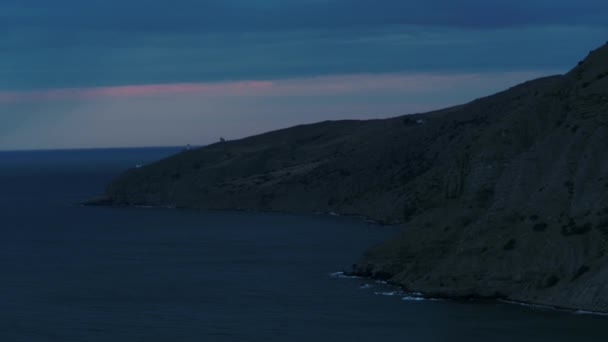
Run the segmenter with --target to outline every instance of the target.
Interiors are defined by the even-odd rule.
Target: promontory
[[[224,141],[198,149],[183,152],[152,164],[129,170],[112,182],[97,203],[113,205],[143,205],[307,213],[331,213],[362,216],[387,224],[403,224],[404,230],[399,236],[369,250],[353,268],[353,273],[384,279],[410,290],[449,298],[489,297],[575,309],[608,312],[608,44],[591,53],[567,74],[533,80],[494,95],[465,104],[429,113],[408,115],[381,120],[355,121],[331,121],[294,127],[233,141]]]

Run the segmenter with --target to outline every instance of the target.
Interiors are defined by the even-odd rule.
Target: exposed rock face
[[[122,205],[167,205],[222,209],[272,210],[290,212],[330,212],[365,216],[386,223],[406,222],[406,228],[400,236],[370,250],[353,270],[357,273],[389,279],[411,290],[452,297],[485,296],[589,310],[608,311],[608,44],[591,54],[568,74],[530,81],[501,93],[460,106],[430,113],[404,116],[385,120],[328,122],[291,128],[235,141],[218,143],[198,150],[184,152],[149,166],[128,171],[109,186],[104,201]]]

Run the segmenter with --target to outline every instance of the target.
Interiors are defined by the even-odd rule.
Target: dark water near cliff
[[[175,149],[134,149],[42,152],[0,152],[0,341],[375,341],[386,339],[417,342],[426,341],[606,341],[608,337],[608,318],[537,310],[507,304],[476,304],[427,301],[403,301],[403,295],[385,296],[391,290],[373,282],[367,290],[359,287],[365,280],[332,278],[329,273],[348,267],[366,247],[394,233],[394,229],[376,227],[354,219],[168,209],[120,208],[91,208],[72,205],[101,192],[105,184],[122,169],[167,155]]]

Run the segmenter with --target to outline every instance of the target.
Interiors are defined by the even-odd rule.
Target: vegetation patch
[[[503,247],[504,250],[506,251],[510,251],[515,249],[516,245],[516,240],[514,239],[510,239]]]
[[[568,180],[563,183],[566,188],[568,189],[568,193],[572,195],[574,191],[574,184],[573,182]]]
[[[604,238],[606,240],[608,240],[608,218],[603,218],[598,222],[597,227]]]
[[[540,223],[536,223],[533,227],[533,230],[538,232],[542,232],[546,230],[548,228],[548,224],[544,222],[538,222]]]
[[[493,199],[495,194],[494,189],[490,188],[486,188],[479,190],[476,194],[476,201],[478,204],[483,206],[491,204],[492,199]]]
[[[525,220],[525,216],[520,213],[513,211],[513,212],[505,216],[504,219],[505,222],[511,224],[515,224],[521,222]]]
[[[465,227],[469,225],[474,222],[473,218],[472,218],[468,216],[464,216],[459,219],[459,220],[461,227]]]
[[[347,177],[351,176],[351,172],[348,170],[344,169],[340,169],[339,171],[339,175],[342,177]]]
[[[560,278],[555,275],[552,275],[545,279],[544,280],[542,287],[543,288],[549,288],[554,286],[558,284],[560,280]]]
[[[586,265],[582,265],[575,273],[572,278],[572,281],[574,281],[579,278],[590,270],[590,268]]]
[[[597,225],[598,228],[608,228],[608,218],[604,218],[600,220]]]
[[[606,71],[606,72],[598,74],[596,77],[597,80],[599,80],[607,76],[608,76],[608,71]]]
[[[385,281],[390,279],[392,276],[392,274],[388,272],[384,271],[377,271],[373,273],[373,277],[374,279],[385,280]]]
[[[403,211],[403,215],[404,221],[408,221],[415,215],[417,211],[417,207],[415,205],[411,205],[405,204],[404,207]]]
[[[589,232],[592,228],[592,224],[588,222],[581,225],[578,224],[571,218],[568,223],[562,226],[561,229],[561,235],[566,236],[583,235]]]
[[[415,126],[417,124],[415,120],[411,118],[405,117],[407,118],[404,118],[402,122],[403,122],[404,126]]]

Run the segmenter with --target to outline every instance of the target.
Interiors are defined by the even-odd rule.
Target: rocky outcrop
[[[334,212],[346,215],[360,215],[385,223],[405,223],[406,228],[400,236],[371,249],[354,268],[355,273],[387,279],[410,290],[450,297],[493,297],[595,311],[608,311],[608,45],[593,52],[568,74],[530,81],[498,94],[463,105],[425,114],[408,115],[384,120],[327,122],[290,128],[236,141],[222,142],[197,150],[184,152],[149,166],[128,171],[109,186],[103,202],[121,205],[165,205],[221,209],[238,209],[295,212]]]
[[[529,83],[528,94],[533,94],[536,99],[490,120],[491,124],[479,131],[479,138],[467,148],[459,148],[443,180],[448,200],[425,210],[408,223],[408,229],[400,236],[370,250],[355,268],[355,273],[386,278],[411,290],[447,297],[492,297],[576,309],[608,312],[608,150],[608,47],[604,46],[592,54],[567,75],[555,79],[545,91],[534,90],[536,82]],[[521,99],[511,103],[520,106]]]

